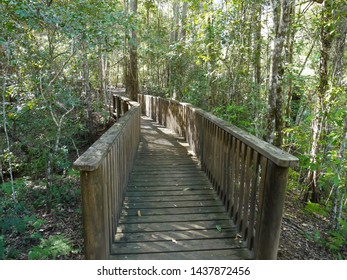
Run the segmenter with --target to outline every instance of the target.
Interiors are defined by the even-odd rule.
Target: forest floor
[[[282,227],[278,255],[278,259],[283,260],[332,260],[336,258],[327,248],[325,240],[329,239],[327,234],[329,222],[327,218],[312,211],[306,210],[304,203],[300,201],[292,191],[288,191],[286,198],[284,212],[282,222]],[[346,256],[346,252],[340,252]]]

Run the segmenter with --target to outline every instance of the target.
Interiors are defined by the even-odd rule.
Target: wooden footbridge
[[[279,240],[288,169],[298,163],[297,158],[231,125],[200,109],[188,104],[146,95],[139,95],[139,104],[119,95],[113,95],[113,111],[118,121],[74,163],[74,167],[80,170],[84,229],[85,233],[85,253],[87,259],[267,259],[276,259]]]

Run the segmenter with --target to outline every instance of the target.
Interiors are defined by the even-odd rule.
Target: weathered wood
[[[144,232],[126,233],[128,234],[120,233],[116,233],[115,240],[118,242],[141,242],[164,241],[172,241],[173,239],[177,241],[190,239],[199,240],[202,242],[207,239],[215,239],[219,238],[223,239],[226,238],[235,239],[237,235],[237,231],[235,227],[234,229],[225,229],[220,232],[215,229],[188,230],[184,231],[172,231],[150,232]]]
[[[214,221],[229,220],[229,218],[224,211],[224,213],[203,213],[205,214],[198,213],[192,214],[194,213],[189,213],[189,215],[183,214],[176,214],[167,215],[160,213],[160,209],[159,211],[157,211],[162,215],[148,215],[147,211],[142,211],[140,216],[132,216],[126,215],[122,216],[120,222],[125,224],[146,223],[169,222],[181,222],[186,221],[190,222],[199,221]]]
[[[155,134],[156,130],[165,131],[160,127],[154,127],[149,130],[151,122],[144,120],[142,139],[136,159],[134,168],[132,173],[118,226],[114,244],[112,248],[112,258],[121,258],[130,254],[132,258],[139,259],[153,256],[154,252],[161,255],[164,251],[167,259],[185,252],[196,251],[196,256],[204,255],[204,259],[212,251],[220,249],[225,253],[225,248],[233,249],[246,246],[238,238],[235,227],[205,174],[199,168],[196,161],[192,157],[188,157],[186,148],[178,143],[179,139],[168,132]],[[165,156],[160,152],[169,143],[175,147],[165,151]],[[178,159],[184,157],[184,165],[175,165]],[[154,116],[158,116],[158,108],[155,114],[151,109]]]
[[[199,240],[175,240],[174,242],[171,240],[167,241],[145,242],[139,242],[119,243],[112,245],[116,248],[112,249],[119,254],[132,254],[135,252],[139,254],[146,253],[155,253],[166,252],[168,253],[173,252],[198,251],[196,248],[198,248],[201,250],[207,250],[230,249],[243,248],[242,244],[239,240],[231,239],[219,238],[217,239],[206,239],[202,242]]]
[[[186,207],[217,206],[223,205],[221,201],[212,200],[200,201],[199,200],[195,201],[189,200],[191,201],[180,201],[160,202],[138,202],[134,203],[134,202],[130,203],[126,202],[124,204],[125,207],[134,208],[152,208],[150,209],[157,208],[173,208]]]
[[[269,160],[266,172],[266,180],[265,182],[261,213],[260,218],[258,232],[258,247],[256,253],[256,259],[277,259],[277,250],[279,242],[280,232],[282,217],[285,194],[285,191],[288,173],[288,169],[276,165]]]
[[[111,255],[111,259],[116,260],[177,260],[222,260],[220,259],[229,260],[251,259],[254,256],[247,250],[243,248],[236,248],[232,250],[228,249],[215,250],[211,249],[207,250],[198,250],[200,251],[195,250],[182,252],[173,252],[169,253],[165,252],[161,253],[153,253],[131,254],[125,254]]]
[[[80,178],[81,182],[82,208],[82,212],[84,231],[84,238],[85,254],[87,259],[105,259],[108,257],[109,251],[107,244],[107,240],[108,240],[105,216],[106,209],[104,208],[107,206],[100,202],[104,202],[105,194],[103,184],[104,183],[103,176],[103,170],[100,168],[91,172],[81,171]]]
[[[214,229],[218,226],[222,229],[220,230],[235,228],[229,219],[228,220],[214,221],[199,221],[191,222],[193,221],[185,222],[187,221],[173,223],[169,222],[144,223],[126,224],[119,224],[117,228],[117,232],[149,232],[172,231],[176,231],[204,229]]]
[[[208,178],[233,220],[239,228],[239,232],[249,248],[253,251],[258,258],[272,258],[276,256],[273,252],[277,251],[278,241],[272,243],[268,240],[262,241],[267,233],[262,234],[265,219],[276,220],[271,222],[272,237],[277,238],[280,227],[280,215],[273,215],[267,207],[270,189],[269,182],[276,172],[283,169],[284,174],[289,167],[297,166],[298,162],[297,158],[210,114],[189,104],[160,98],[153,98],[149,96],[141,96],[141,102],[143,102],[144,114],[153,118],[179,134],[185,137]],[[283,213],[277,209],[281,206],[281,197],[278,204],[272,202],[273,211]],[[267,251],[272,252],[262,256],[260,252],[264,249],[264,245],[260,245],[262,242],[268,245]],[[154,108],[162,113],[160,117],[156,114],[149,114]],[[286,178],[277,182],[282,188],[286,183]],[[283,196],[285,195],[277,190],[272,196]],[[158,163],[165,164],[164,156]],[[177,176],[173,175],[176,181]],[[151,104],[147,104],[150,99]]]
[[[83,220],[85,232],[85,255],[86,259],[108,259],[110,254],[110,250],[121,211],[125,190],[139,141],[140,125],[140,111],[139,104],[122,99],[117,97],[114,104],[117,104],[117,99],[121,99],[130,109],[125,115],[93,144],[88,150],[75,161],[73,167],[80,171],[81,183],[82,202]]]
[[[149,196],[139,197],[135,197],[131,196],[126,198],[125,201],[126,203],[147,202],[158,202],[185,201],[200,201],[213,200],[218,198],[212,193],[208,193],[210,194],[191,195],[161,196],[147,197]]]
[[[139,210],[142,216],[167,215],[179,215],[184,214],[188,215],[195,214],[200,213],[198,214],[209,213],[225,213],[225,208],[221,205],[219,206],[206,206],[186,207],[182,207],[160,208],[160,210],[159,210],[155,208],[138,208],[138,207],[123,209],[122,215],[125,217],[126,216],[138,216]]]
[[[165,191],[139,191],[135,188],[131,189],[129,187],[127,195],[129,197],[137,197],[141,198],[146,197],[160,197],[164,196],[167,197],[188,196],[195,195],[193,196],[207,195],[211,196],[211,188],[201,189],[196,189],[186,188],[178,190],[172,190],[172,189]]]

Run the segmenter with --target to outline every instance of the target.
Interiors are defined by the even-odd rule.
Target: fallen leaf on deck
[[[222,227],[220,225],[216,225],[216,229],[220,232],[222,231]]]
[[[176,244],[179,243],[174,239],[171,240],[171,241]]]
[[[190,188],[187,188],[183,189],[183,191],[187,191],[191,189]]]
[[[140,218],[142,215],[140,210],[138,210],[137,213],[137,214]]]

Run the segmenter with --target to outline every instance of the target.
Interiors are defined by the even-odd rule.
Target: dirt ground
[[[322,216],[310,213],[304,211],[304,204],[299,201],[295,198],[293,193],[289,192],[288,191],[286,199],[282,224],[282,228],[280,240],[280,244],[278,254],[278,259],[283,260],[330,260],[334,259],[334,255],[329,252],[318,237],[318,235],[323,238],[328,229],[328,221]]]

